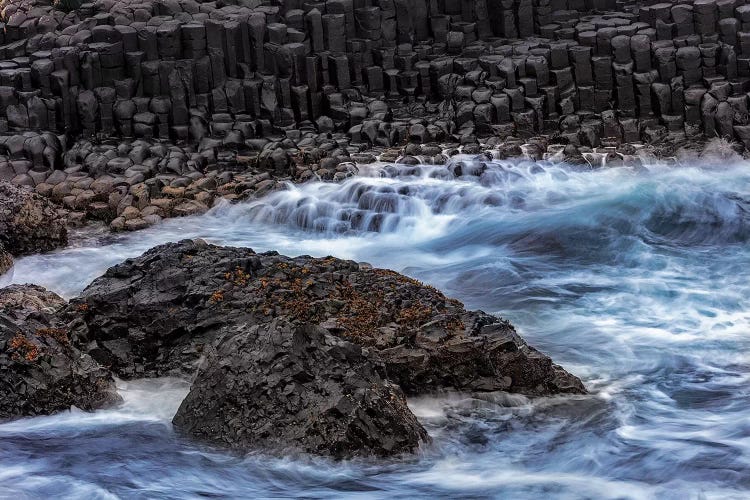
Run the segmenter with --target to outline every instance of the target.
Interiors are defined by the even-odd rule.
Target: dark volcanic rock
[[[1,275],[8,271],[13,265],[13,259],[10,253],[6,251],[0,242],[0,275]]]
[[[214,246],[200,240],[189,240],[153,248],[141,256],[109,269],[58,315],[67,319],[73,342],[121,377],[197,374],[190,392],[174,418],[175,428],[194,438],[238,450],[263,449],[280,452],[304,452],[341,458],[364,455],[389,456],[413,451],[429,437],[406,405],[405,394],[422,394],[450,388],[473,391],[508,391],[534,395],[585,392],[581,381],[526,344],[510,324],[481,312],[467,312],[460,302],[446,298],[441,292],[397,273],[334,258],[284,257],[274,252],[257,254],[250,249]]]
[[[322,328],[310,325],[295,325],[283,320],[274,320],[263,325],[241,325],[228,331],[227,340],[220,343],[216,351],[209,354],[200,369],[189,394],[180,407],[173,421],[176,428],[201,440],[239,450],[258,449],[328,455],[338,458],[366,455],[387,456],[412,451],[430,438],[407,406],[405,397],[399,388],[382,377],[383,367],[357,345],[333,336]]]
[[[263,323],[279,318],[297,325],[315,324],[335,335],[378,353],[387,368],[388,377],[409,395],[447,388],[481,391],[503,390],[533,395],[586,392],[580,381],[527,344],[516,334],[512,325],[481,312],[467,312],[460,302],[445,297],[441,292],[392,271],[375,269],[332,258],[316,259],[309,257],[287,258],[274,253],[257,254],[249,249],[213,246],[201,241],[186,241],[157,247],[108,270],[106,274],[93,282],[69,307],[83,309],[83,321],[73,334],[77,342],[87,346],[91,355],[123,378],[193,373],[205,347],[213,344],[230,330]]]
[[[344,157],[374,156],[405,143],[459,143],[466,152],[479,152],[479,143],[500,145],[542,136],[566,147],[567,162],[588,163],[576,150],[644,143],[654,147],[724,138],[746,153],[749,147],[748,100],[750,69],[750,8],[739,0],[622,1],[610,0],[320,1],[236,0],[215,2],[110,0],[85,3],[64,16],[47,1],[3,0],[0,16],[0,179],[31,187],[76,213],[70,221],[87,218],[109,222],[113,230],[138,230],[163,219],[207,210],[218,196],[231,201],[264,194],[278,181],[341,180],[349,173],[330,169]],[[217,187],[180,185],[218,174],[236,176]],[[411,146],[402,160],[411,164],[426,163]]]
[[[46,199],[26,189],[14,186],[6,182],[0,182],[0,242],[8,252],[14,255],[48,251],[63,245],[67,244],[67,232],[64,221],[60,219],[53,205]]]
[[[73,406],[86,410],[92,410],[110,405],[119,401],[111,375],[89,356],[80,352],[69,340],[67,326],[59,320],[56,313],[64,306],[65,301],[57,295],[35,285],[14,285],[0,290],[0,421],[26,416],[44,415],[66,410]]]
[[[494,391],[501,390],[532,395],[542,395],[562,393],[584,393],[585,389],[580,380],[552,362],[550,358],[525,343],[511,324],[479,311],[465,313],[462,317],[468,327],[462,332],[445,333],[439,329],[430,336],[426,331],[436,327],[428,320],[417,327],[417,336],[413,341],[381,350],[380,355],[387,364],[389,377],[400,384],[403,390],[409,394],[416,394],[440,388],[450,388],[475,391]]]

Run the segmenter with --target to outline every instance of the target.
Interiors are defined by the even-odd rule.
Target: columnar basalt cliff
[[[84,217],[109,221],[114,229],[139,229],[166,217],[205,212],[219,196],[234,199],[261,194],[274,187],[276,178],[340,178],[349,174],[342,160],[362,160],[359,152],[417,143],[442,142],[463,144],[547,135],[550,143],[588,148],[637,142],[686,141],[719,136],[749,145],[748,94],[750,83],[750,7],[742,0],[691,0],[665,3],[598,0],[380,0],[276,1],[258,0],[199,2],[192,0],[127,1],[97,0],[67,14],[39,0],[3,0],[0,15],[0,178],[31,186]]]
[[[0,95],[4,133],[46,129],[56,134],[153,138],[241,147],[254,138],[311,127],[321,132],[346,131],[355,143],[390,145],[414,136],[425,142],[450,136],[563,132],[570,140],[597,144],[601,138],[635,141],[668,132],[745,137],[747,79],[750,75],[750,7],[740,0],[703,0],[665,3],[576,0],[565,1],[523,0],[356,0],[264,2],[257,0],[234,3],[179,1],[88,3],[68,16],[36,1],[5,1]],[[53,137],[44,136],[22,148],[35,162],[54,163],[60,146]]]

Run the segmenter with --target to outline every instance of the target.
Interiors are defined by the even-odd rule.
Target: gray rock
[[[286,258],[273,253],[257,254],[248,249],[218,247],[199,241],[186,241],[154,248],[142,256],[114,267],[84,290],[72,307],[86,304],[85,327],[76,334],[86,345],[97,342],[90,354],[123,377],[192,373],[204,347],[215,344],[227,330],[280,319],[296,324],[315,324],[329,330],[332,334],[378,352],[386,366],[390,379],[411,395],[450,387],[469,390],[505,390],[530,394],[584,393],[581,382],[522,341],[510,324],[483,313],[465,311],[460,303],[392,271],[360,269],[356,263],[334,259]],[[324,279],[332,273],[342,278],[338,283]],[[106,346],[117,339],[117,349]]]
[[[188,395],[182,403],[173,420],[176,429],[195,438],[225,447],[246,451],[256,449],[281,453],[302,452],[344,458],[367,455],[388,456],[416,451],[421,442],[429,442],[429,437],[407,406],[405,397],[398,387],[385,379],[383,366],[375,361],[360,346],[336,337],[322,328],[311,325],[293,325],[281,319],[265,324],[227,330],[225,339],[203,362]]]
[[[73,406],[89,411],[110,406],[122,401],[115,389],[114,382],[109,372],[94,362],[91,357],[79,351],[72,343],[68,326],[57,314],[66,303],[62,298],[35,285],[13,285],[0,290],[0,364],[2,371],[0,378],[0,422],[26,416],[47,415],[68,410]]]
[[[9,252],[5,250],[1,243],[0,245],[0,276],[6,272],[13,267],[13,257]]]
[[[0,181],[0,242],[8,252],[14,255],[20,255],[48,251],[67,244],[67,232],[64,221],[60,219],[55,209],[49,201],[28,189],[16,187],[6,182]]]

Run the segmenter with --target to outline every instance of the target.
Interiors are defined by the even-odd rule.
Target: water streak
[[[0,282],[36,282],[71,297],[109,266],[159,243],[190,237],[294,255],[334,255],[399,270],[437,286],[468,304],[511,318],[525,338],[584,379],[593,396],[531,400],[518,396],[442,394],[409,402],[435,439],[435,445],[416,457],[386,462],[361,460],[340,464],[309,458],[234,457],[190,443],[173,434],[168,421],[186,388],[173,380],[124,386],[124,407],[91,415],[76,412],[0,425],[0,496],[40,496],[61,492],[67,496],[110,497],[288,496],[399,497],[433,496],[599,498],[743,498],[750,494],[750,177],[749,164],[603,169],[575,168],[546,161],[501,161],[466,155],[441,166],[371,165],[340,185],[313,181],[243,205],[223,205],[204,216],[168,221],[155,228],[122,236],[81,235],[71,249],[22,259]]]

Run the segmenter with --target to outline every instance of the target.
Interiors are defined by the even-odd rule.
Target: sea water
[[[269,457],[257,452],[241,457],[192,443],[174,433],[169,422],[190,386],[185,380],[118,381],[125,403],[120,407],[88,414],[76,410],[55,416],[24,419],[0,425],[0,497],[154,498],[271,497],[415,498],[419,496],[477,498],[750,498],[750,164],[740,162],[594,169],[525,160],[505,161],[465,156],[441,166],[371,165],[340,184],[313,182],[270,194],[261,200],[217,207],[206,215],[170,220],[141,232],[118,235],[87,231],[75,236],[71,248],[20,259],[0,284],[33,282],[72,298],[106,268],[161,243],[199,237],[216,244],[244,246],[291,255],[336,256],[397,270],[437,287],[468,305],[511,319],[526,340],[583,380],[591,395],[532,399],[516,395],[443,393],[410,400],[410,406],[435,440],[416,455],[390,460],[357,460],[340,463],[309,457]]]

